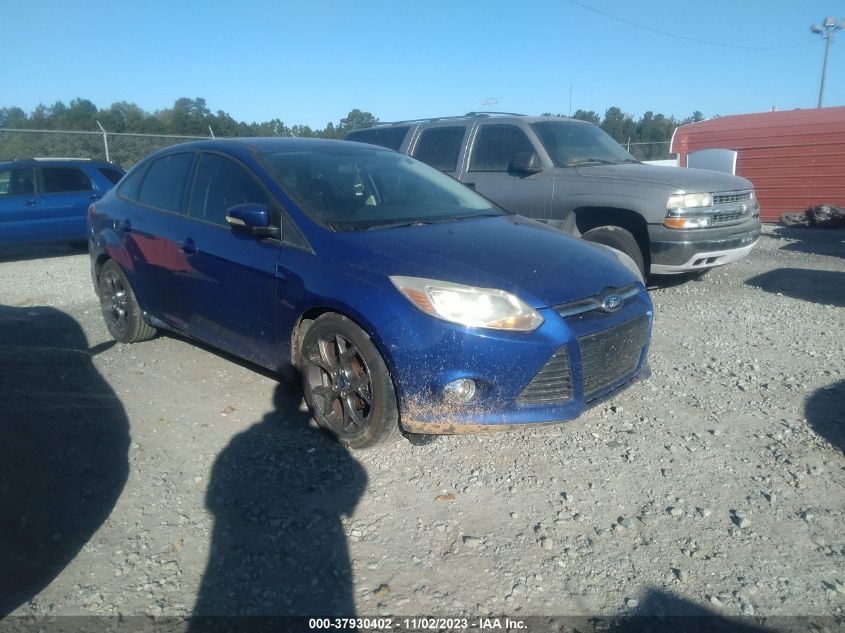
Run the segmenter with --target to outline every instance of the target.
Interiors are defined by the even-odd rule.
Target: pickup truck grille
[[[548,404],[564,402],[572,397],[572,386],[569,354],[565,346],[557,350],[526,387],[517,399],[519,404]]]
[[[733,192],[715,193],[713,196],[713,205],[728,204],[749,201],[752,195],[752,191],[741,191],[737,192]]]
[[[713,224],[722,224],[739,220],[747,216],[748,212],[738,211],[734,212],[715,213],[713,216]]]
[[[647,315],[641,315],[633,319],[608,329],[578,338],[583,376],[583,387],[585,402],[594,399],[603,389],[624,378],[635,370],[647,341],[649,322]]]

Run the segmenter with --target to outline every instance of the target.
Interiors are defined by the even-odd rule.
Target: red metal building
[[[737,151],[736,173],[753,181],[761,207],[761,218],[765,221],[776,221],[782,213],[803,210],[812,205],[825,204],[845,207],[845,106],[726,116],[681,126],[674,132],[671,152],[678,154],[680,167],[686,166],[688,153],[704,149],[728,149]]]

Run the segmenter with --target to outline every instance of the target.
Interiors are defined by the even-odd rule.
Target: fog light
[[[471,379],[463,378],[447,383],[444,388],[444,396],[447,401],[457,403],[467,403],[473,398],[476,392],[476,387],[475,382]]]

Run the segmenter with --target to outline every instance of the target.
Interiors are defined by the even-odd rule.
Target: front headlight
[[[689,208],[708,207],[713,205],[713,197],[711,193],[694,193],[690,194],[678,194],[670,196],[667,203],[667,210]]]
[[[667,210],[663,225],[669,228],[678,229],[688,229],[705,228],[711,226],[712,222],[708,207],[713,207],[713,195],[709,193],[693,193],[691,194],[677,194],[670,196],[667,202]]]
[[[539,313],[512,294],[502,290],[482,288],[424,278],[397,276],[391,276],[390,280],[401,293],[413,304],[425,313],[447,321],[471,327],[516,331],[533,331],[543,323],[543,318]]]

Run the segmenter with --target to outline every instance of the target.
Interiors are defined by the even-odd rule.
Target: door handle
[[[92,193],[89,197],[88,199],[91,200],[97,200],[101,198],[103,194],[99,193]]]
[[[115,223],[115,228],[120,231],[127,233],[131,232],[131,222],[128,218],[123,220],[117,221]]]
[[[181,250],[185,253],[189,255],[197,253],[197,248],[195,243],[192,238],[186,238],[186,239],[181,246]]]
[[[35,199],[26,200],[24,204],[27,206],[33,206],[37,204],[39,200]]]

